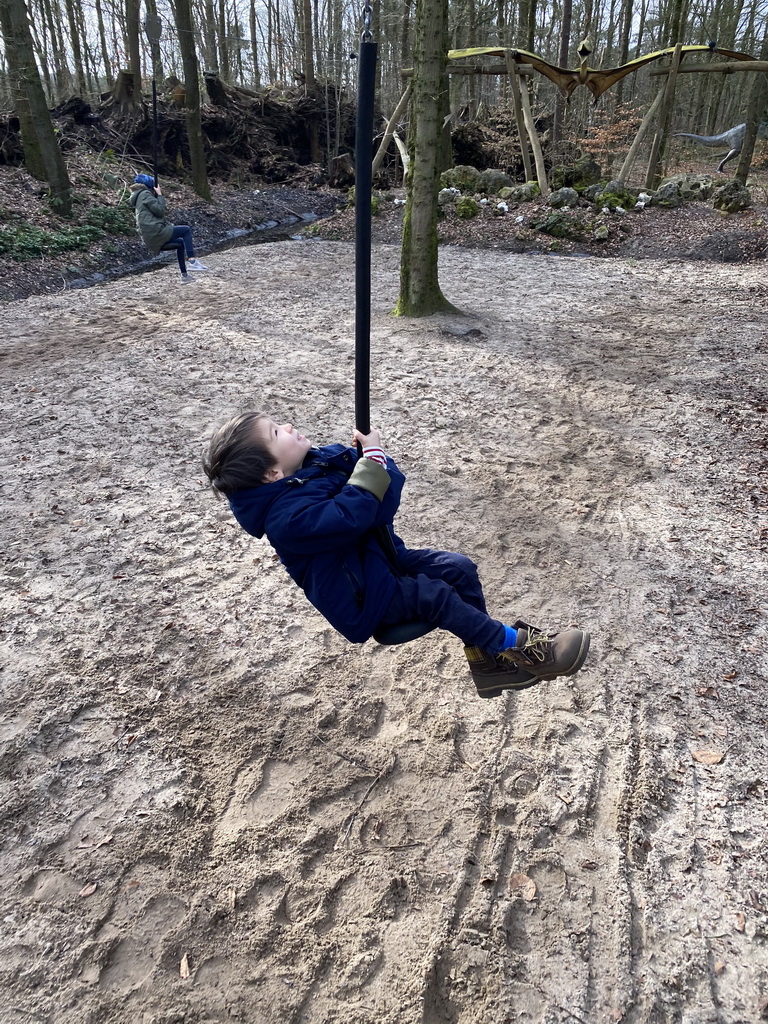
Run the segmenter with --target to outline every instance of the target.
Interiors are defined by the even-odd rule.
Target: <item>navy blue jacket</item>
[[[293,476],[235,493],[228,498],[234,516],[246,532],[261,539],[265,534],[295,582],[334,628],[352,642],[362,643],[371,637],[394,595],[397,577],[373,534],[374,526],[391,527],[406,479],[392,459],[388,459],[389,484],[381,500],[373,493],[348,481],[359,459],[356,450],[337,444],[309,451],[301,468]],[[403,542],[393,534],[397,551],[404,550]]]

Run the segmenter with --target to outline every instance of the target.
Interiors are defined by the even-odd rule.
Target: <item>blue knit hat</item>
[[[134,179],[134,183],[142,184],[150,188],[154,188],[154,179],[151,175],[143,174],[138,174]]]

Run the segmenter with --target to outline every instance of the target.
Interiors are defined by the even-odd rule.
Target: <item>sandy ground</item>
[[[204,486],[198,458],[211,428],[234,409],[257,406],[294,421],[319,442],[349,439],[353,416],[353,253],[346,243],[294,242],[222,252],[194,287],[180,287],[171,268],[91,290],[30,298],[5,307],[2,349],[2,811],[0,964],[3,1024],[483,1024],[581,1022],[740,1024],[765,1018],[768,989],[766,510],[766,369],[768,301],[764,267],[617,261],[440,250],[443,291],[468,315],[394,320],[400,250],[383,244],[374,248],[372,417],[409,477],[398,525],[408,543],[460,549],[478,561],[493,613],[553,627],[576,622],[592,631],[592,652],[582,673],[490,702],[477,699],[458,640],[441,632],[400,648],[349,645],[296,592],[268,546],[245,536]]]

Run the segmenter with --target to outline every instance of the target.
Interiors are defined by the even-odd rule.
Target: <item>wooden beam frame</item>
[[[737,61],[717,64],[681,66],[677,69],[677,74],[703,73],[716,73],[729,74],[738,71],[759,71],[768,72],[768,61],[751,60],[749,61]],[[660,76],[670,74],[672,68],[663,68],[650,71],[649,76]]]

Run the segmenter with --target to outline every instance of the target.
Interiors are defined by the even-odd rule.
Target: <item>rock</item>
[[[600,241],[607,241],[609,237],[609,229],[605,224],[601,224],[595,229],[594,236],[595,240]]]
[[[584,156],[572,165],[561,165],[553,167],[550,173],[550,183],[553,188],[571,187],[581,191],[591,185],[597,184],[600,180],[602,173],[600,166],[591,156]]]
[[[548,205],[556,209],[560,209],[564,207],[573,207],[578,203],[579,195],[574,188],[564,187],[550,193],[546,200]]]
[[[533,227],[537,230],[557,238],[577,240],[583,240],[584,234],[584,225],[581,216],[571,214],[570,211],[561,210],[553,212],[543,219],[534,223]]]
[[[528,182],[521,186],[507,187],[502,188],[499,193],[499,198],[509,203],[516,204],[533,200],[541,193],[537,182]]]
[[[442,188],[438,194],[438,205],[442,207],[455,204],[458,198],[461,194],[459,190],[455,188]]]
[[[661,183],[660,187],[670,184],[675,184],[683,201],[708,201],[715,190],[715,181],[710,175],[702,174],[678,174],[664,179]]]
[[[657,189],[652,195],[652,200],[653,204],[663,207],[670,208],[674,208],[682,205],[682,199],[677,184],[673,182],[668,182]]]
[[[480,172],[474,167],[467,165],[458,165],[443,172],[440,179],[440,183],[442,187],[453,187],[458,189],[462,192],[474,193],[479,191]]]
[[[714,191],[712,199],[712,204],[714,208],[727,213],[735,213],[747,209],[751,204],[751,194],[748,189],[736,180],[732,180]]]
[[[615,210],[619,208],[625,210],[634,206],[637,199],[637,192],[630,189],[621,181],[616,178],[602,185],[595,192],[591,201],[602,209]]]
[[[484,192],[488,195],[498,195],[501,189],[511,187],[514,183],[512,177],[499,169],[486,169],[480,173],[478,181],[478,191]]]

